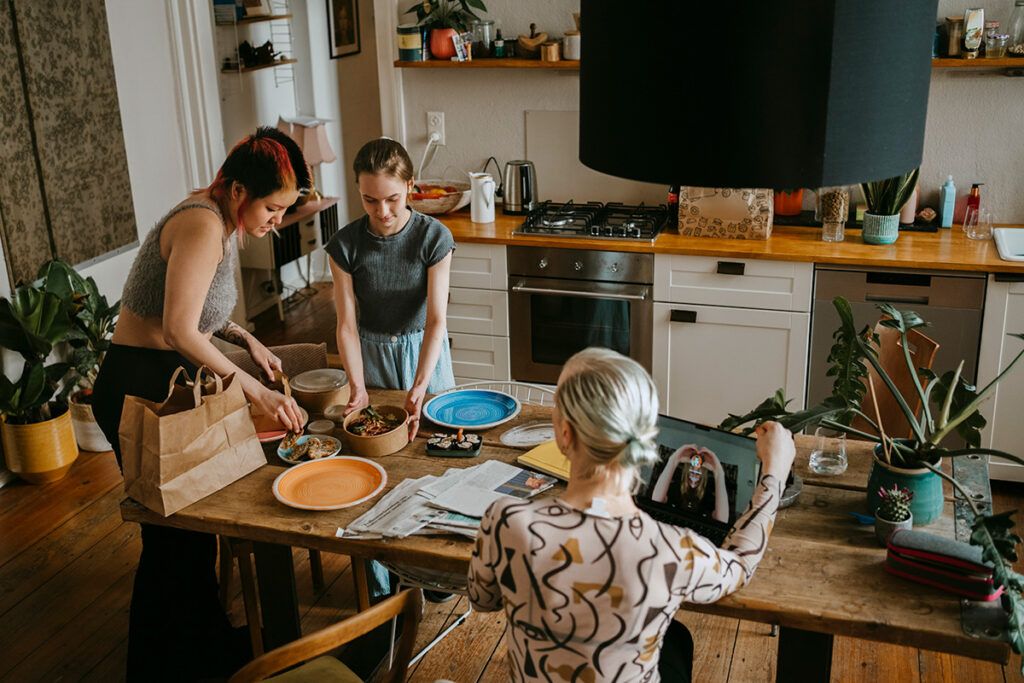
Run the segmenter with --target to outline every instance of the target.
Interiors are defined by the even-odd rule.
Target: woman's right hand
[[[754,431],[757,441],[756,446],[757,454],[762,463],[762,471],[783,480],[787,479],[795,458],[795,446],[792,433],[776,421],[767,421],[758,426]]]
[[[356,389],[352,389],[349,401],[345,408],[344,415],[346,416],[354,412],[361,410],[369,405],[369,398],[365,388],[358,388]]]
[[[304,425],[304,420],[298,405],[294,399],[274,390],[264,388],[257,395],[253,401],[263,414],[274,416],[286,429],[298,433]]]

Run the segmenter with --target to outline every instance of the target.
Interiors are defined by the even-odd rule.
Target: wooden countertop
[[[811,227],[776,226],[769,240],[745,240],[682,236],[675,233],[662,233],[654,244],[596,239],[555,238],[546,236],[513,236],[512,232],[522,224],[523,217],[499,214],[494,223],[476,224],[471,222],[468,209],[438,217],[452,232],[457,242],[482,243],[672,254],[681,254],[807,262],[845,265],[1024,274],[1024,263],[1004,262],[999,256],[993,240],[969,240],[958,227],[933,233],[903,232],[895,244],[886,246],[865,244],[861,239],[859,230],[847,230],[845,242],[827,243],[820,240],[820,228]]]

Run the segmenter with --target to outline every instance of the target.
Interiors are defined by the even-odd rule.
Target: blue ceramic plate
[[[512,419],[519,414],[521,407],[520,403],[516,398],[499,391],[480,389],[466,389],[441,394],[429,400],[423,408],[423,414],[435,424],[453,429],[463,429],[482,430],[491,428]]]

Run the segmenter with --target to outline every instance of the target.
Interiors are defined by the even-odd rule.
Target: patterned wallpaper
[[[137,232],[113,68],[104,0],[76,0],[72,2],[39,2],[35,0],[7,0],[0,16],[0,68],[4,74],[19,75],[12,82],[19,86],[0,93],[0,136],[16,141],[16,150],[4,149],[0,154],[11,157],[19,173],[4,173],[0,195],[5,250],[13,280],[31,278],[40,264],[55,255],[75,265],[137,241]],[[29,127],[34,134],[34,155],[32,145]]]

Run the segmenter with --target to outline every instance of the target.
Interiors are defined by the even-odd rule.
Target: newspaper
[[[344,529],[338,528],[338,537],[365,539],[386,538],[403,538],[413,534],[445,532],[474,537],[480,522],[480,518],[492,502],[505,496],[528,498],[551,487],[557,480],[549,476],[535,473],[498,461],[488,461],[469,468],[450,468],[441,476],[426,476],[402,481],[369,510]]]

